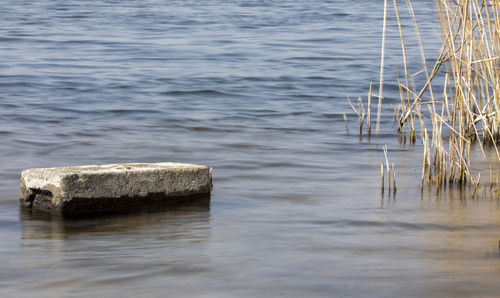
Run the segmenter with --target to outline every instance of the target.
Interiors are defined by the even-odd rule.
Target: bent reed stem
[[[426,121],[420,120],[424,153],[422,169],[422,189],[424,184],[435,184],[438,191],[444,183],[463,185],[470,181],[474,187],[473,196],[477,193],[481,175],[473,176],[470,169],[471,144],[476,142],[485,158],[484,144],[494,148],[498,161],[500,157],[497,144],[500,138],[500,0],[436,0],[441,28],[442,46],[441,52],[430,73],[428,72],[421,39],[411,1],[405,0],[414,26],[427,81],[417,94],[412,92],[413,100],[409,100],[411,88],[406,80],[399,90],[407,90],[408,101],[402,100],[401,114],[399,118],[399,130],[405,130],[405,126],[415,127],[412,115],[414,109],[423,111],[423,98],[428,97],[431,104],[427,106]],[[440,70],[444,64],[446,68],[443,92],[441,101],[436,101],[431,82],[442,79]],[[397,1],[393,0],[401,40],[405,77],[407,76],[407,67],[405,43],[399,19]],[[429,137],[425,126],[429,121],[433,130]],[[490,189],[492,189],[492,174],[490,170]]]

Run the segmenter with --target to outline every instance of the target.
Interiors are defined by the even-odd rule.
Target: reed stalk
[[[385,162],[386,167],[388,183],[388,187],[390,191],[391,188],[391,173],[390,166],[388,158],[388,149],[386,144],[383,149],[384,154],[386,163]]]
[[[426,78],[425,84],[417,92],[408,74],[406,50],[402,27],[400,23],[397,1],[393,0],[401,43],[405,76],[404,84],[399,79],[401,103],[398,131],[406,131],[407,127],[413,133],[415,126],[415,113],[419,117],[423,148],[422,175],[422,188],[425,183],[435,183],[438,190],[446,183],[462,185],[471,182],[474,188],[473,195],[477,194],[481,175],[473,176],[470,169],[470,160],[471,144],[476,144],[486,158],[484,146],[493,146],[499,161],[500,155],[496,144],[500,139],[500,0],[436,0],[441,28],[442,46],[440,54],[430,72],[427,67],[421,39],[411,1],[406,0],[408,11],[413,23]],[[431,83],[437,80],[444,86],[441,100],[436,100]],[[490,191],[493,187],[493,174],[490,167]],[[429,136],[425,125],[429,123],[433,131]],[[447,71],[443,74],[440,70],[444,66]]]
[[[384,174],[384,165],[382,161],[380,165],[381,171],[380,170],[381,176],[381,190],[383,194],[384,191],[384,181],[385,183]]]
[[[382,103],[383,99],[383,90],[384,70],[385,48],[386,33],[387,15],[387,0],[384,0],[383,26],[382,37],[381,56],[380,67],[379,84],[378,103],[377,110],[376,133],[378,134],[380,128],[381,108]]]
[[[364,122],[365,114],[365,110],[363,102],[361,98],[359,97],[357,102],[358,106],[356,107],[350,100],[350,98],[348,98],[348,102],[351,107],[358,117],[359,129],[360,136],[362,135]],[[344,117],[344,119],[346,122],[347,123],[346,117]]]
[[[371,135],[371,103],[372,87],[372,83],[370,80],[369,90],[367,100],[367,125],[368,135]]]
[[[393,181],[393,191],[395,194],[397,189],[396,182],[396,173],[394,163],[392,163],[392,167]]]
[[[343,114],[343,118],[345,123],[346,131],[347,134],[349,134],[349,129],[347,116],[345,112]]]

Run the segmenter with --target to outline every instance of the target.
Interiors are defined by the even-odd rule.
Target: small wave
[[[220,91],[209,89],[205,89],[207,90],[186,90],[188,91],[177,90],[162,92],[161,95],[181,96],[190,95],[207,95],[228,96],[233,96],[234,94],[222,92]]]
[[[23,40],[23,38],[17,37],[0,37],[0,42],[7,42],[18,41]]]
[[[210,127],[212,126],[179,126],[181,125],[177,126],[183,128],[193,131],[204,132],[224,132],[228,133],[231,132],[235,132],[239,130],[232,128]]]
[[[304,94],[293,94],[295,95],[291,95],[296,98],[307,99],[322,99],[326,100],[333,99],[338,99],[339,97],[340,96],[330,95],[322,95]]]
[[[386,229],[389,228],[405,230],[426,231],[436,230],[445,231],[453,231],[476,230],[481,230],[489,227],[493,229],[498,227],[495,225],[465,225],[461,226],[436,223],[416,223],[397,221],[384,221],[362,220],[342,219],[337,220],[312,220],[294,221],[294,223],[299,223],[311,225],[330,226],[351,227],[382,228]],[[290,221],[279,221],[278,223],[290,224]]]
[[[263,147],[262,146],[254,143],[231,143],[233,144],[229,144],[225,145],[226,147],[242,149],[259,148]]]
[[[103,113],[103,111],[97,110],[83,110],[71,108],[57,107],[51,107],[50,110],[56,112],[68,113],[83,114],[98,114]]]
[[[333,44],[335,40],[331,38],[313,38],[309,39],[301,39],[296,41],[301,42],[305,42],[310,43],[308,42],[315,43],[331,43]]]
[[[285,59],[287,60],[300,60],[317,61],[334,61],[345,60],[345,59],[337,57],[325,56],[300,56],[298,57],[293,57]]]
[[[107,110],[103,110],[102,112],[107,113],[111,113],[120,115],[127,114],[138,114],[142,113],[151,114],[158,114],[162,113],[161,111],[152,109],[111,109]]]
[[[59,18],[74,19],[78,19],[87,18],[90,16],[88,15],[61,15],[57,17]]]
[[[36,84],[24,81],[18,81],[16,82],[0,82],[0,87],[13,87],[11,88],[18,87],[28,88],[31,87],[35,87],[38,85]]]
[[[46,119],[40,118],[36,116],[17,116],[12,118],[13,121],[18,121],[22,123],[31,123],[48,124],[46,123],[53,124],[58,124],[62,122],[61,120],[57,119]]]
[[[9,220],[0,220],[0,228],[6,230],[12,230],[17,229],[21,226],[20,225],[19,221]]]

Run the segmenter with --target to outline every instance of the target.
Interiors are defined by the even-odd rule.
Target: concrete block
[[[124,164],[98,165],[27,169],[22,172],[20,196],[21,205],[28,208],[44,210],[64,214],[72,214],[133,208],[145,205],[158,203],[175,204],[186,202],[201,197],[209,197],[212,185],[210,169],[206,166],[178,163],[132,163]]]

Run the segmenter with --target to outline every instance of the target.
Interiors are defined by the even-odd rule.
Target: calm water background
[[[370,139],[358,136],[355,118],[345,98],[366,95],[370,80],[377,81],[381,33],[382,1],[288,1],[162,1],[158,0],[140,1],[0,1],[0,292],[3,297],[85,297],[96,295],[172,297],[377,296],[498,296],[500,269],[499,247],[500,207],[497,198],[472,199],[457,192],[419,192],[421,146],[400,145],[392,120],[392,105],[399,101],[394,78],[400,49],[392,7],[389,12],[387,76],[381,134]],[[206,164],[214,168],[214,187],[210,210],[158,212],[73,221],[41,219],[20,213],[17,204],[20,173],[23,168],[122,162],[154,162],[175,161]],[[414,1],[428,60],[436,56],[439,46],[433,1]],[[390,147],[390,157],[397,167],[399,188],[396,196],[381,195],[378,168],[385,143]],[[414,38],[409,40],[411,69],[414,73],[422,68]],[[408,14],[402,11],[402,22],[409,37],[412,31]],[[350,132],[346,132],[342,112],[348,112]]]

